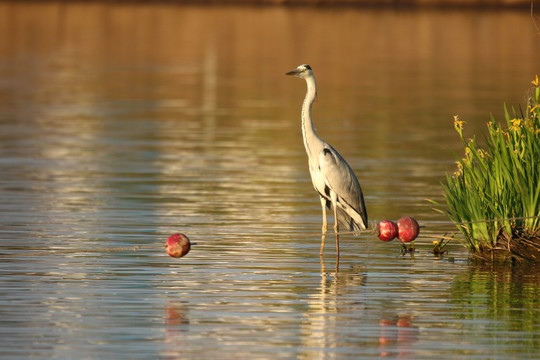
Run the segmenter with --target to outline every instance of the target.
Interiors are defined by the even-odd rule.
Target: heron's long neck
[[[310,75],[310,77],[305,78],[307,85],[307,92],[303,103],[301,116],[302,120],[302,130],[304,143],[306,150],[309,155],[310,152],[310,145],[313,145],[314,141],[320,140],[319,139],[314,129],[311,114],[311,108],[316,96],[316,83],[314,77]]]

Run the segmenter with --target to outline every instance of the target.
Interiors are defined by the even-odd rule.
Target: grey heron
[[[313,185],[320,197],[323,219],[320,254],[322,257],[324,246],[325,236],[327,229],[326,208],[334,210],[334,230],[336,237],[336,252],[339,257],[339,221],[351,231],[358,232],[367,228],[368,220],[362,190],[355,174],[343,157],[331,146],[320,138],[316,133],[312,122],[311,109],[317,93],[315,78],[310,65],[304,64],[286,73],[286,75],[293,75],[306,81],[307,85],[307,92],[302,107],[301,115],[303,140],[308,157],[309,169]]]

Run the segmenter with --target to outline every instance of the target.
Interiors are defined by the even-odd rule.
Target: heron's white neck
[[[304,143],[306,150],[309,155],[310,152],[310,144],[313,144],[314,140],[320,140],[317,135],[313,126],[311,114],[311,108],[316,96],[316,84],[314,76],[312,75],[306,77],[305,80],[307,84],[307,92],[303,103],[301,116],[302,122],[302,130]]]

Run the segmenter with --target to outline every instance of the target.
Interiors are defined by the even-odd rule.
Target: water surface
[[[452,167],[460,145],[452,123],[456,113],[466,122],[466,136],[481,135],[491,112],[501,119],[503,103],[519,107],[540,64],[539,38],[528,13],[510,12],[411,11],[262,7],[185,7],[169,5],[3,3],[0,48],[0,342],[3,358],[213,358],[309,359],[350,358],[531,359],[539,352],[538,269],[493,269],[473,263],[458,241],[448,245],[449,253],[441,258],[430,253],[432,237],[456,231],[444,215],[434,211],[425,198],[443,201],[439,182]],[[371,222],[411,215],[424,226],[414,254],[402,255],[397,243],[382,243],[369,231],[359,237],[343,236],[338,270],[332,235],[328,237],[324,259],[319,258],[321,216],[319,202],[310,182],[301,136],[299,115],[306,84],[283,74],[301,63],[309,63],[316,73],[319,89],[313,117],[320,136],[335,146],[357,172],[364,191]],[[186,258],[170,259],[162,249],[167,236],[181,230],[197,243]],[[139,251],[110,251],[106,249],[144,245]]]

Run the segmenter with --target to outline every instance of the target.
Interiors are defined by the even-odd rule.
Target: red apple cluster
[[[397,225],[395,222],[388,220],[384,220],[378,223],[378,235],[380,240],[385,241],[391,241],[397,236],[400,241],[404,243],[408,243],[416,239],[419,233],[419,227],[418,223],[414,218],[410,217],[403,217],[397,221]]]

